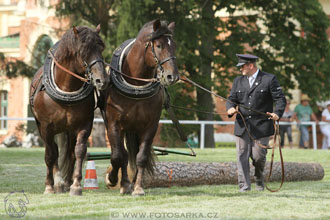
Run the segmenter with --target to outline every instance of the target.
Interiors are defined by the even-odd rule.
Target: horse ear
[[[168,28],[172,33],[173,34],[174,34],[175,24],[175,22],[171,22],[168,26]]]
[[[78,32],[78,31],[74,25],[73,27],[73,31],[77,39],[79,37]]]
[[[154,21],[153,26],[153,31],[156,32],[161,26],[161,24],[160,19],[158,19]]]
[[[101,28],[100,24],[98,24],[95,30],[96,33],[99,33]]]

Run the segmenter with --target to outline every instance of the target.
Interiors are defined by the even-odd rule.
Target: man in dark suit
[[[249,159],[251,156],[255,170],[256,190],[264,191],[264,178],[263,173],[266,160],[267,149],[260,146],[262,145],[267,146],[269,141],[269,137],[274,134],[273,120],[277,121],[283,114],[286,104],[286,100],[276,76],[259,70],[256,64],[258,57],[250,54],[236,54],[238,61],[237,65],[240,69],[242,76],[235,77],[232,87],[226,106],[228,116],[230,117],[239,111],[243,116],[247,126],[247,130],[240,114],[237,114],[235,124],[234,134],[237,136],[236,144],[238,172],[238,181],[241,193],[251,190]],[[265,113],[260,115],[260,112]],[[275,107],[273,105],[275,101]]]

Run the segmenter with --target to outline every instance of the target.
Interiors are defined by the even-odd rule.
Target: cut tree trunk
[[[237,184],[237,166],[236,162],[216,163],[196,163],[174,162],[160,162],[156,164],[155,171],[153,176],[146,174],[144,178],[144,185],[146,188],[157,187],[180,186],[207,185],[233,184]],[[309,181],[322,180],[324,176],[324,169],[319,163],[308,163],[286,162],[284,163],[285,175],[285,181]],[[274,162],[272,174],[270,181],[281,181],[281,166],[280,162]],[[251,181],[254,182],[254,168],[252,164],[250,164],[250,171]],[[265,168],[265,180],[268,177],[270,164],[268,161]],[[129,170],[129,177],[132,181],[133,172]],[[107,172],[111,171],[110,167]]]

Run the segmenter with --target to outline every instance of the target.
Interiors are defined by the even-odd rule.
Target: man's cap
[[[247,63],[253,63],[257,61],[259,57],[255,56],[256,55],[246,54],[236,54],[236,55],[238,59],[238,64],[235,66],[239,67]]]
[[[326,106],[329,106],[330,104],[330,100],[329,100],[326,102]]]
[[[301,101],[310,101],[310,98],[305,94],[304,93],[301,97]]]

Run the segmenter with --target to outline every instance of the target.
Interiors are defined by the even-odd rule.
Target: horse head
[[[145,45],[145,61],[148,66],[153,66],[157,74],[157,78],[163,86],[169,86],[175,83],[179,80],[179,74],[177,66],[176,59],[175,55],[176,45],[173,39],[175,25],[174,21],[168,25],[167,22],[157,19],[147,24],[146,29],[141,30],[146,30],[147,34],[143,33]]]
[[[99,90],[104,90],[107,86],[109,82],[109,78],[107,74],[105,69],[105,65],[103,60],[102,53],[105,48],[105,44],[104,43],[99,35],[100,29],[100,25],[98,25],[94,31],[86,27],[73,27],[73,30],[75,37],[76,42],[75,47],[76,47],[78,63],[79,63],[82,69],[84,69],[85,74],[91,83]]]

